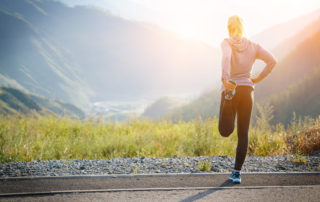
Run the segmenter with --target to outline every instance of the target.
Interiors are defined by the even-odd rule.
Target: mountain
[[[296,46],[306,39],[310,37],[317,32],[320,31],[320,9],[308,14],[280,24],[274,26],[252,37],[253,40],[258,42],[263,45],[266,49],[270,50],[275,57],[280,61],[288,54],[295,50]],[[253,72],[254,75],[258,75],[262,70],[266,64],[263,62],[258,60],[254,65]]]
[[[175,122],[179,121],[180,120],[189,121],[194,119],[200,116],[204,119],[215,116],[219,117],[218,116],[219,112],[220,100],[220,90],[216,89],[217,90],[212,90],[208,91],[203,94],[198,98],[185,105],[178,107],[177,107],[166,114],[161,117],[163,117],[171,120]]]
[[[6,87],[1,86],[0,89],[0,114],[15,114],[22,113],[27,114],[34,111],[40,114],[50,113],[55,114],[72,116],[70,117],[84,118],[85,115],[83,111],[73,105],[59,101],[55,100],[51,100],[34,94],[29,94],[14,88]]]
[[[184,38],[153,25],[140,22],[126,20],[96,8],[79,6],[75,7],[69,7],[59,2],[51,0],[0,0],[0,38],[1,42],[0,51],[0,80],[2,84],[9,85],[48,97],[65,101],[87,109],[90,102],[113,100],[129,100],[139,96],[149,96],[158,97],[179,92],[187,93],[212,85],[213,81],[218,80],[219,75],[215,73],[219,67],[220,62],[219,55],[219,50],[198,41]]]
[[[278,24],[267,29],[252,37],[253,40],[258,42],[260,43],[266,48],[270,50],[274,50],[280,43],[286,40],[302,30],[309,24],[320,16],[320,9],[318,9],[313,12],[307,14],[285,22],[283,23]]]
[[[296,83],[302,79],[306,76],[312,73],[314,67],[320,65],[320,45],[320,31],[305,40],[296,47],[296,49],[286,56],[278,63],[270,75],[261,82],[257,84],[255,92],[257,101],[272,95],[280,92],[284,90],[292,84]]]
[[[293,111],[299,117],[308,116],[314,118],[320,116],[320,92],[319,88],[320,84],[320,62],[319,65],[314,67],[312,72],[299,81],[291,85],[285,90],[277,94],[266,100],[268,102],[273,106],[274,110],[274,117],[272,121],[273,124],[280,122],[284,123],[289,124],[292,119]]]
[[[145,110],[141,116],[141,117],[150,118],[154,120],[162,117],[173,109],[179,106],[179,104],[177,101],[173,100],[168,97],[164,97],[157,100],[145,109]]]
[[[42,23],[49,27],[51,24],[42,22],[48,15],[40,6],[46,2],[38,1],[32,1],[2,0],[0,3],[0,58],[0,82],[4,85],[9,85],[24,90],[42,95],[49,98],[58,99],[74,103],[80,106],[88,103],[89,89],[79,76],[77,72],[78,65],[71,60],[67,50],[60,46],[54,39],[49,37],[39,24]]]
[[[20,112],[25,113],[27,113],[33,110],[39,112],[43,110],[40,105],[39,105],[26,94],[18,90],[11,88],[0,87],[0,110],[1,114],[8,114]]]
[[[278,59],[282,59],[284,57],[289,53],[295,49],[296,49],[297,45],[304,41],[306,39],[310,37],[316,33],[320,31],[320,11],[319,14],[318,18],[314,20],[303,28],[303,29],[296,33],[292,36],[284,40],[275,47],[272,52]]]

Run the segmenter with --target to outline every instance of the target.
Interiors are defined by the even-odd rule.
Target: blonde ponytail
[[[242,19],[238,16],[236,15],[232,15],[234,16],[229,17],[228,22],[228,26],[229,36],[232,37],[242,37],[243,35],[243,23]]]

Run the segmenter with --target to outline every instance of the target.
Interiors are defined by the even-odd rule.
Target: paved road
[[[228,181],[228,174],[196,174],[190,175],[186,174],[182,175],[154,175],[122,176],[98,176],[76,177],[52,177],[20,178],[0,179],[0,201],[102,201],[199,201],[234,201],[234,200],[247,201],[319,201],[320,195],[320,173],[278,173],[270,174],[252,173],[242,174],[243,183],[239,185],[234,185]]]
[[[320,185],[312,185],[314,186],[302,187],[280,187],[276,188],[250,189],[215,189],[193,190],[183,190],[161,191],[133,191],[94,193],[86,193],[62,194],[39,196],[18,197],[0,198],[0,200],[5,202],[10,201],[37,202],[38,201],[50,201],[54,202],[59,201],[71,201],[78,202],[97,201],[106,202],[104,201],[117,202],[128,201],[133,202],[154,201],[152,202],[161,201],[187,202],[200,201],[219,201],[223,202],[234,201],[279,201],[283,202],[288,201],[295,201],[299,202],[308,201],[313,201],[318,202],[320,197]]]

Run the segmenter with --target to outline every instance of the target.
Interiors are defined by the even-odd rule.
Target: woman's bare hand
[[[257,82],[258,81],[254,78],[250,78],[253,84],[256,84]]]
[[[261,81],[262,79],[263,81],[263,77],[259,76],[256,78],[250,78],[253,83],[254,84],[255,84]]]
[[[232,91],[236,88],[236,84],[234,84],[227,80],[223,80],[223,83],[226,89]]]

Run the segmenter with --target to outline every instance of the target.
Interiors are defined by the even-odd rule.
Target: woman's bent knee
[[[220,135],[224,137],[228,137],[232,134],[233,130],[232,130],[228,129],[230,130],[225,130],[224,128],[224,130],[220,128],[219,127],[219,131]]]

